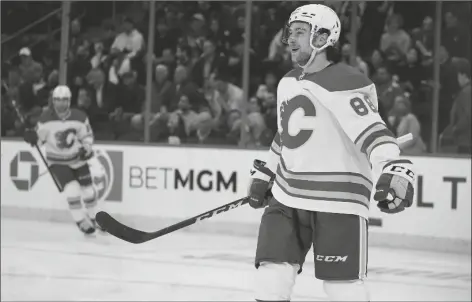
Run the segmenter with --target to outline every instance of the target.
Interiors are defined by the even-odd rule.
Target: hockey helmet
[[[294,22],[303,22],[309,24],[311,28],[310,43],[313,50],[309,63],[313,60],[316,53],[324,49],[329,46],[334,46],[339,40],[341,29],[341,23],[339,18],[334,10],[327,6],[319,4],[307,4],[299,7],[292,12],[282,35],[282,43],[287,45],[290,34],[289,27]],[[328,34],[328,38],[326,44],[319,48],[315,47],[313,44],[315,36],[326,33]]]
[[[53,91],[52,96],[52,100],[53,106],[56,111],[58,114],[67,112],[70,106],[71,97],[72,95],[70,90],[67,86],[63,85],[58,85]]]

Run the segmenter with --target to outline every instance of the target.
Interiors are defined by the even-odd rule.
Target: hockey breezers
[[[146,232],[134,229],[119,222],[109,214],[103,211],[98,212],[96,216],[96,221],[105,231],[118,238],[131,243],[138,244],[146,242],[168,234],[194,224],[198,222],[228,211],[243,205],[249,202],[249,198],[244,197],[201,214],[154,232]]]
[[[35,147],[37,151],[40,156],[41,160],[46,167],[48,172],[51,176],[55,185],[60,193],[62,193],[63,189],[62,187],[51,171],[49,166],[40,148],[36,143]],[[15,100],[12,100],[12,105],[15,110],[18,117],[23,125],[26,127],[26,122],[24,117],[21,113],[17,105]]]

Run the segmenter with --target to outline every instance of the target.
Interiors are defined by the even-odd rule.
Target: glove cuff
[[[266,168],[266,163],[263,161],[255,159],[253,163],[253,169],[251,169],[251,177],[254,178],[260,179],[264,181],[269,182],[274,178],[275,178],[275,174],[267,167]]]
[[[409,160],[401,159],[403,160],[395,160],[388,163],[383,167],[382,173],[400,176],[406,179],[410,182],[413,183],[415,180],[415,174],[413,171],[413,165],[411,161]]]

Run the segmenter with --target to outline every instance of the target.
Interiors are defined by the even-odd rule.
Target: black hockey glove
[[[275,175],[271,170],[264,166],[266,163],[260,160],[254,160],[253,167],[250,172],[251,176],[248,192],[249,203],[251,207],[256,209],[263,208],[267,205],[269,200],[272,196],[271,189]]]
[[[38,136],[36,130],[33,128],[29,128],[25,129],[23,136],[24,141],[31,145],[31,146],[35,146],[37,144],[38,140]]]
[[[377,205],[382,212],[393,214],[403,211],[405,207],[409,207],[412,205],[414,193],[414,186],[415,175],[413,171],[413,165],[411,161],[407,160],[396,160],[385,165],[376,185],[376,192],[374,196],[374,200],[379,201]]]
[[[93,155],[93,150],[91,148],[81,147],[78,154],[80,160],[85,161],[91,159]]]

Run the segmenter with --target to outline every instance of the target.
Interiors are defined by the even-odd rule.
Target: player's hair
[[[334,63],[338,63],[341,61],[342,57],[340,49],[339,43],[337,43],[333,46],[328,46],[326,49],[326,54],[327,60],[332,62]]]

